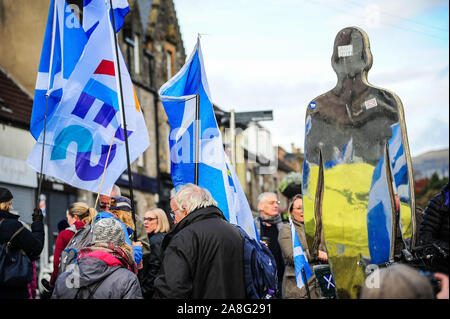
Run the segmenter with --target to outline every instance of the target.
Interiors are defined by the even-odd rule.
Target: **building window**
[[[171,52],[167,52],[166,56],[167,62],[167,75],[168,75],[167,79],[169,80],[172,76],[172,54]]]
[[[176,49],[174,45],[167,42],[165,43],[166,55],[167,77],[167,79],[169,79],[174,75],[175,67],[175,57]]]
[[[126,50],[126,58],[127,66],[130,67],[132,62],[131,59],[132,55],[131,53],[133,49],[135,46],[135,42],[128,37],[125,38]]]
[[[134,34],[134,72],[135,74],[139,74],[140,72],[140,61],[139,42],[139,36],[138,34]]]
[[[137,160],[137,163],[138,167],[144,167],[144,153],[141,154],[141,156],[140,154]]]
[[[155,81],[154,78],[154,71],[153,73],[154,67],[154,56],[151,51],[150,51],[146,49],[144,51],[144,58],[145,56],[148,62],[149,80],[149,86],[152,87],[153,87]]]

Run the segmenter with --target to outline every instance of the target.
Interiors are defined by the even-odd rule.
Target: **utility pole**
[[[235,127],[235,113],[234,109],[231,109],[230,116],[230,129],[231,149],[231,163],[234,168],[236,168],[236,151],[235,142],[236,138]]]

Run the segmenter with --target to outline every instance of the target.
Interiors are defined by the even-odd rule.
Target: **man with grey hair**
[[[118,186],[115,184],[114,184],[111,191],[110,195],[100,195],[100,200],[99,204],[100,208],[101,211],[105,211],[109,212],[111,198],[117,196],[121,196],[121,192],[119,186]]]
[[[246,292],[244,277],[243,252],[243,240],[237,228],[232,225],[227,221],[209,192],[205,189],[192,184],[183,185],[170,202],[172,212],[175,216],[175,226],[165,237],[162,243],[162,248],[164,252],[164,256],[160,271],[154,282],[155,298],[190,299],[219,299],[246,298]]]
[[[278,236],[283,226],[282,220],[278,210],[279,201],[277,196],[278,195],[272,192],[264,192],[258,196],[258,215],[255,219],[255,224],[261,240],[262,241],[267,244],[275,259],[277,264],[277,271],[279,292],[282,292],[282,282],[285,266],[281,248],[278,240]]]

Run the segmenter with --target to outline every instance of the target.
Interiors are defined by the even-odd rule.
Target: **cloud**
[[[225,1],[195,0],[175,0],[176,7],[186,50],[189,55],[196,41],[197,33],[206,33],[211,35],[202,37],[202,47],[209,84],[214,102],[225,110],[245,111],[274,109],[274,121],[261,123],[271,131],[274,142],[290,150],[291,141],[303,148],[305,110],[309,101],[333,88],[336,82],[336,77],[330,62],[335,35],[344,27],[355,25],[361,27],[368,33],[374,62],[369,74],[369,83],[387,89],[397,94],[403,102],[408,133],[416,151],[422,149],[427,145],[422,135],[435,136],[428,144],[448,144],[448,56],[448,14],[436,16],[436,12],[448,9],[448,1],[417,0],[381,1],[339,0],[331,2],[323,0],[247,0]],[[431,135],[429,123],[433,123],[440,119],[434,134],[445,134],[445,136]]]
[[[424,126],[409,133],[409,143],[411,152],[411,156],[417,156],[427,151],[443,149],[449,147],[449,123],[444,121],[439,118],[434,118],[430,121],[426,122]]]

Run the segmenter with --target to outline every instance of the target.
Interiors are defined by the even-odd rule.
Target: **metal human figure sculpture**
[[[367,74],[372,65],[372,58],[368,37],[364,31],[355,27],[348,27],[338,33],[334,43],[332,65],[338,79],[336,87],[311,101],[306,112],[305,137],[305,153],[303,173],[303,192],[305,227],[308,243],[312,255],[316,255],[322,231],[325,239],[329,261],[335,283],[338,298],[357,298],[366,276],[365,269],[368,264],[380,264],[393,260],[396,241],[407,248],[413,248],[416,230],[415,219],[415,204],[412,175],[412,168],[402,103],[394,93],[370,85],[367,80]],[[395,206],[395,195],[399,198],[400,205]]]

